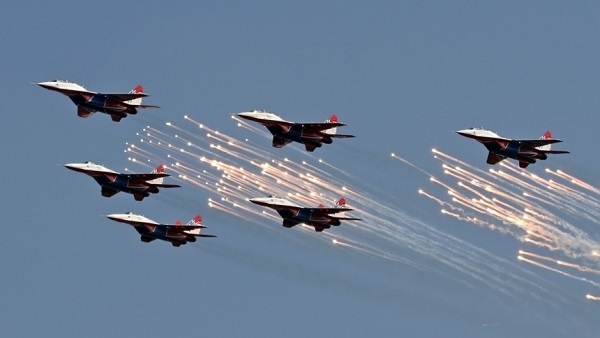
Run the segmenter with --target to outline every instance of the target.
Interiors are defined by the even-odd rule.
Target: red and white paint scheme
[[[346,125],[338,122],[338,118],[335,114],[331,115],[325,122],[319,123],[296,123],[284,120],[280,117],[272,113],[261,110],[255,110],[248,112],[243,112],[238,114],[239,117],[259,123],[266,127],[273,134],[273,139],[272,143],[273,147],[280,148],[294,141],[300,143],[304,144],[307,151],[311,152],[325,144],[331,144],[334,138],[346,138],[355,137],[352,135],[345,135],[337,134],[337,127]]]
[[[78,116],[85,118],[96,112],[101,112],[110,115],[113,121],[118,122],[129,114],[137,114],[137,108],[158,108],[158,106],[142,104],[142,98],[148,96],[143,92],[143,88],[140,84],[134,88],[128,93],[123,93],[105,94],[86,90],[83,86],[64,80],[56,80],[52,81],[36,83],[43,88],[58,92],[69,97],[77,107],[77,112]]]
[[[201,216],[197,215],[185,225],[181,224],[181,221],[177,221],[173,224],[164,224],[158,223],[144,216],[129,212],[122,214],[110,214],[105,216],[111,220],[132,225],[141,236],[141,241],[147,243],[158,239],[171,242],[173,246],[178,247],[189,242],[195,242],[197,237],[216,237],[218,236],[201,234],[201,229],[207,228],[201,222]]]
[[[152,193],[158,193],[160,188],[175,188],[181,186],[170,184],[163,184],[164,177],[171,175],[164,173],[164,166],[160,165],[151,173],[147,174],[135,174],[119,173],[100,165],[90,162],[85,162],[81,163],[71,163],[63,165],[68,169],[85,174],[93,178],[101,187],[101,195],[109,198],[119,192],[124,192],[133,194],[135,201],[141,201]]]
[[[347,201],[342,197],[332,208],[327,208],[320,204],[317,207],[313,208],[299,206],[285,199],[270,196],[265,198],[253,198],[248,201],[258,205],[276,210],[283,219],[283,226],[289,228],[301,223],[308,225],[313,226],[317,232],[321,232],[325,229],[329,229],[332,226],[339,226],[342,220],[361,220],[357,218],[341,216],[336,216],[333,214],[354,210],[345,206]]]
[[[507,158],[511,158],[517,160],[521,168],[526,168],[529,164],[534,163],[538,160],[547,160],[547,154],[564,154],[570,152],[564,151],[551,150],[551,144],[562,142],[561,140],[553,139],[550,131],[546,131],[539,139],[509,139],[501,137],[497,134],[491,131],[480,128],[463,129],[455,132],[461,135],[473,139],[483,144],[489,150],[487,161],[488,164],[495,164]]]

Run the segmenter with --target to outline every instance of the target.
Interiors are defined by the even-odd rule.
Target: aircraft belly
[[[290,137],[296,138],[294,139],[297,140],[298,140],[302,138],[303,130],[304,128],[300,125],[292,125],[288,132],[286,134]]]

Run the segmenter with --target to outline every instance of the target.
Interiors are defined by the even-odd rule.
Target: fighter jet
[[[86,174],[94,178],[101,187],[102,196],[110,197],[120,192],[132,193],[136,201],[141,201],[152,193],[158,193],[160,188],[175,188],[181,186],[170,184],[163,184],[163,178],[171,175],[164,173],[164,168],[162,165],[157,167],[151,174],[126,174],[118,173],[101,165],[98,165],[91,162],[86,162],[82,163],[71,163],[63,165],[69,169]]]
[[[534,163],[538,160],[547,160],[547,154],[561,154],[570,153],[566,151],[551,150],[551,144],[561,142],[561,140],[553,139],[550,131],[546,131],[539,139],[510,139],[504,138],[491,131],[480,128],[471,128],[462,130],[456,131],[459,135],[474,139],[482,144],[488,149],[489,153],[487,159],[487,163],[493,165],[507,158],[511,158],[517,160],[521,168],[526,168],[529,164]]]
[[[271,196],[266,198],[254,198],[249,200],[250,202],[276,210],[283,219],[283,226],[289,228],[301,223],[308,225],[313,226],[317,232],[321,232],[325,229],[329,229],[332,225],[337,226],[341,225],[341,220],[361,220],[356,218],[341,216],[335,216],[332,214],[353,210],[353,209],[345,207],[346,201],[342,197],[332,208],[326,208],[321,204],[315,208],[309,208],[298,206],[287,200]]]
[[[56,91],[69,97],[77,107],[77,114],[81,117],[86,118],[96,112],[101,112],[110,115],[113,121],[118,122],[129,114],[137,114],[137,109],[142,108],[158,108],[158,106],[142,104],[142,98],[149,95],[143,93],[143,87],[138,85],[128,93],[124,93],[106,94],[89,91],[80,85],[64,80],[55,80],[52,81],[36,83],[42,87],[51,90]]]
[[[174,224],[161,224],[154,221],[143,216],[129,212],[124,214],[110,214],[105,217],[115,221],[132,225],[141,236],[141,241],[147,243],[158,239],[171,242],[173,246],[178,247],[189,242],[195,242],[197,237],[216,237],[218,236],[200,234],[200,230],[207,227],[201,224],[201,216],[198,215],[184,226],[178,219]]]
[[[337,115],[332,115],[324,123],[297,123],[286,121],[274,114],[264,111],[255,110],[251,112],[244,112],[237,114],[242,118],[257,122],[263,125],[272,133],[273,137],[272,143],[273,147],[280,148],[293,141],[301,143],[305,145],[307,151],[312,152],[317,148],[322,146],[323,143],[330,144],[333,142],[332,138],[346,138],[355,137],[352,135],[345,135],[337,134],[337,127],[346,125],[338,122]]]

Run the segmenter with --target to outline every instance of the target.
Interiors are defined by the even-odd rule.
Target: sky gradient
[[[428,175],[389,156],[392,152],[434,175],[443,175],[440,163],[431,156],[433,146],[487,172],[485,148],[452,132],[479,125],[511,138],[537,138],[548,129],[563,142],[555,148],[572,151],[526,168],[542,176],[546,167],[565,171],[596,187],[600,186],[600,163],[595,137],[600,121],[600,46],[597,35],[600,6],[594,2],[422,2],[298,1],[166,3],[162,2],[85,4],[75,1],[55,2],[10,2],[0,12],[0,62],[3,111],[2,138],[6,179],[2,207],[6,230],[0,238],[0,263],[4,271],[0,284],[0,336],[229,336],[530,337],[598,337],[598,302],[584,299],[586,294],[600,295],[598,286],[517,261],[517,251],[533,248],[515,237],[442,215],[438,205],[416,193],[422,187],[443,196],[445,191],[431,184]],[[190,186],[164,191],[139,203],[125,193],[106,199],[92,179],[65,169],[63,163],[92,161],[118,171],[144,169],[129,162],[125,142],[138,142],[138,134],[149,125],[165,132],[167,120],[193,130],[183,119],[184,115],[239,139],[249,138],[277,160],[309,161],[372,201],[368,208],[374,215],[352,214],[367,219],[364,228],[390,230],[386,234],[366,231],[358,223],[329,230],[395,257],[391,259],[335,246],[302,229],[284,229],[278,220],[253,216],[251,221],[209,208],[206,200],[219,196]],[[296,143],[281,149],[271,148],[268,138],[236,126],[230,115],[255,108],[266,109],[292,121],[319,122],[334,113],[347,125],[340,132],[357,135],[355,139],[339,139],[307,156]],[[149,96],[143,102],[160,106],[114,123],[104,113],[81,119],[69,99],[31,84],[56,79],[68,79],[97,92],[126,92],[141,82]],[[160,222],[189,219],[201,212],[208,233],[220,236],[175,248],[165,242],[142,243],[134,229],[104,218],[106,214],[133,211]],[[568,221],[598,244],[597,220],[570,215]],[[576,262],[600,270],[599,261],[583,257]],[[568,260],[569,256],[547,250],[536,252]],[[319,158],[348,174],[318,163]],[[350,206],[360,208],[355,199],[346,197]],[[579,274],[594,282],[598,275]],[[330,201],[316,198],[313,205]]]

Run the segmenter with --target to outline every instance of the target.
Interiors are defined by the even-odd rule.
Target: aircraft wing
[[[147,181],[170,176],[169,174],[163,173],[151,173],[147,174],[122,174],[123,176],[127,176],[129,179],[137,181]]]
[[[344,220],[363,220],[359,218],[349,217],[341,217],[335,216],[331,216],[329,217],[333,219]]]
[[[512,140],[523,144],[529,145],[534,147],[538,147],[546,145],[551,144],[562,142],[562,140],[554,139],[519,139],[515,140]]]
[[[354,209],[348,208],[303,208],[303,210],[306,210],[314,214],[326,214],[326,215],[339,213],[340,212],[350,211]]]
[[[180,185],[172,184],[153,184],[151,185],[160,188],[177,188],[181,187]]]
[[[148,95],[149,94],[141,93],[120,93],[104,94],[100,94],[99,92],[98,96],[104,96],[104,97],[118,100],[123,101],[128,101],[133,100],[139,98],[147,97]]]
[[[161,226],[163,226],[169,229],[181,230],[182,231],[198,229],[202,229],[206,228],[206,226],[198,225],[186,225],[168,224],[161,224]]]
[[[335,128],[340,126],[344,126],[347,124],[336,122],[323,122],[319,123],[296,123],[300,125],[305,129],[303,130],[313,131],[311,132],[325,130]]]

